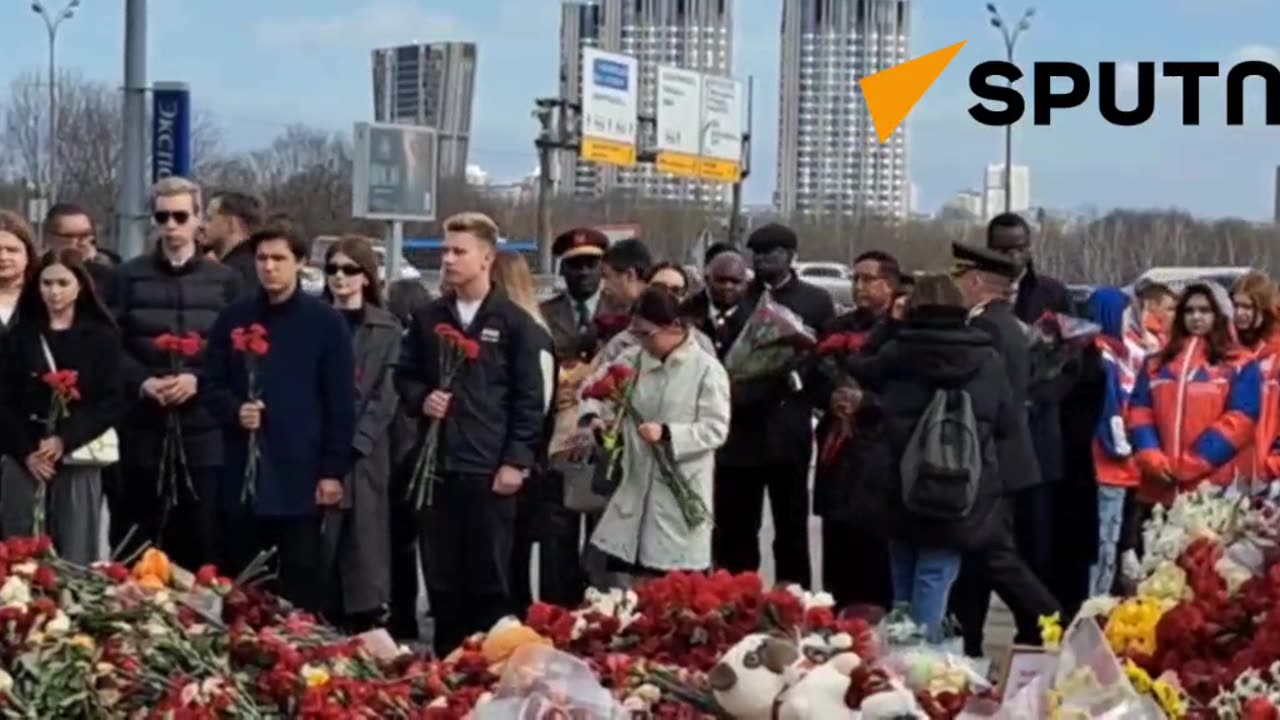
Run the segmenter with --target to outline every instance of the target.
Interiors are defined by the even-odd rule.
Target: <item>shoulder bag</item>
[[[64,465],[95,468],[101,468],[116,464],[119,460],[119,442],[117,434],[113,427],[107,430],[89,442],[77,448],[65,455],[62,461]],[[57,367],[46,339],[41,333],[40,339],[45,359],[50,372],[57,372]]]

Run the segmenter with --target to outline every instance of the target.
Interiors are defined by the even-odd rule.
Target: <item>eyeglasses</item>
[[[651,282],[650,287],[660,288],[667,291],[676,296],[681,296],[685,293],[686,288],[682,286],[676,286],[672,284],[655,282]]]
[[[359,266],[350,264],[344,264],[330,263],[325,266],[325,271],[327,275],[332,276],[340,274],[344,275],[348,277],[353,277],[361,275],[364,271]]]
[[[859,284],[868,285],[880,280],[884,279],[884,277],[880,275],[866,274],[853,274],[853,280],[854,284]]]
[[[153,217],[156,224],[162,226],[167,225],[171,218],[177,226],[181,226],[186,224],[191,218],[191,213],[184,211],[157,211],[153,213]]]

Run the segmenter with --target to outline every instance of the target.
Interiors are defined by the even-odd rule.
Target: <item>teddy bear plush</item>
[[[715,700],[725,713],[736,720],[772,720],[775,703],[787,685],[786,671],[802,657],[795,642],[785,637],[759,633],[748,635],[727,651],[709,673],[708,678]]]
[[[854,710],[846,703],[852,672],[863,663],[857,654],[850,652],[845,652],[836,655],[824,663],[813,668],[794,685],[784,690],[776,720],[851,720],[856,716]]]

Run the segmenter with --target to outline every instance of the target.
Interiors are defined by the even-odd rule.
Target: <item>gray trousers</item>
[[[45,527],[59,556],[73,563],[87,564],[100,560],[100,527],[103,501],[100,468],[62,466],[47,486]],[[6,456],[0,466],[0,533],[4,538],[32,535],[33,510],[38,482],[20,463]]]

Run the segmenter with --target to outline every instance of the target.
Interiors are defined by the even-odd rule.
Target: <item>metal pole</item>
[[[146,154],[146,104],[147,88],[146,55],[147,45],[146,0],[126,0],[123,124],[123,152],[117,211],[118,249],[126,259],[144,252],[147,219],[146,204],[146,171],[144,161]]]
[[[748,75],[747,84],[747,125],[742,144],[741,163],[741,170],[739,180],[732,185],[732,197],[728,230],[728,242],[738,246],[742,230],[740,218],[742,203],[742,187],[744,179],[750,174],[752,137],[753,93],[753,77]]]
[[[553,268],[550,205],[549,198],[552,191],[551,160],[552,153],[549,145],[544,144],[539,147],[539,160],[540,164],[539,187],[537,202],[537,231],[539,262],[539,271],[544,274],[552,274]]]
[[[399,279],[401,268],[401,259],[404,245],[403,234],[403,221],[390,221],[389,226],[389,233],[385,247],[386,257],[384,273],[384,283],[388,288]]]
[[[49,86],[48,90],[49,116],[48,163],[48,196],[51,203],[56,202],[58,187],[56,173],[57,119],[56,78],[56,60],[55,56],[57,27],[61,20],[61,15],[58,20],[50,24],[46,18],[48,34],[48,66]]]
[[[1004,184],[1004,212],[1009,214],[1012,210],[1011,196],[1012,160],[1012,123],[1005,126],[1005,145]],[[1009,63],[1013,64],[1015,38],[1010,38],[1006,35],[1007,58]]]

